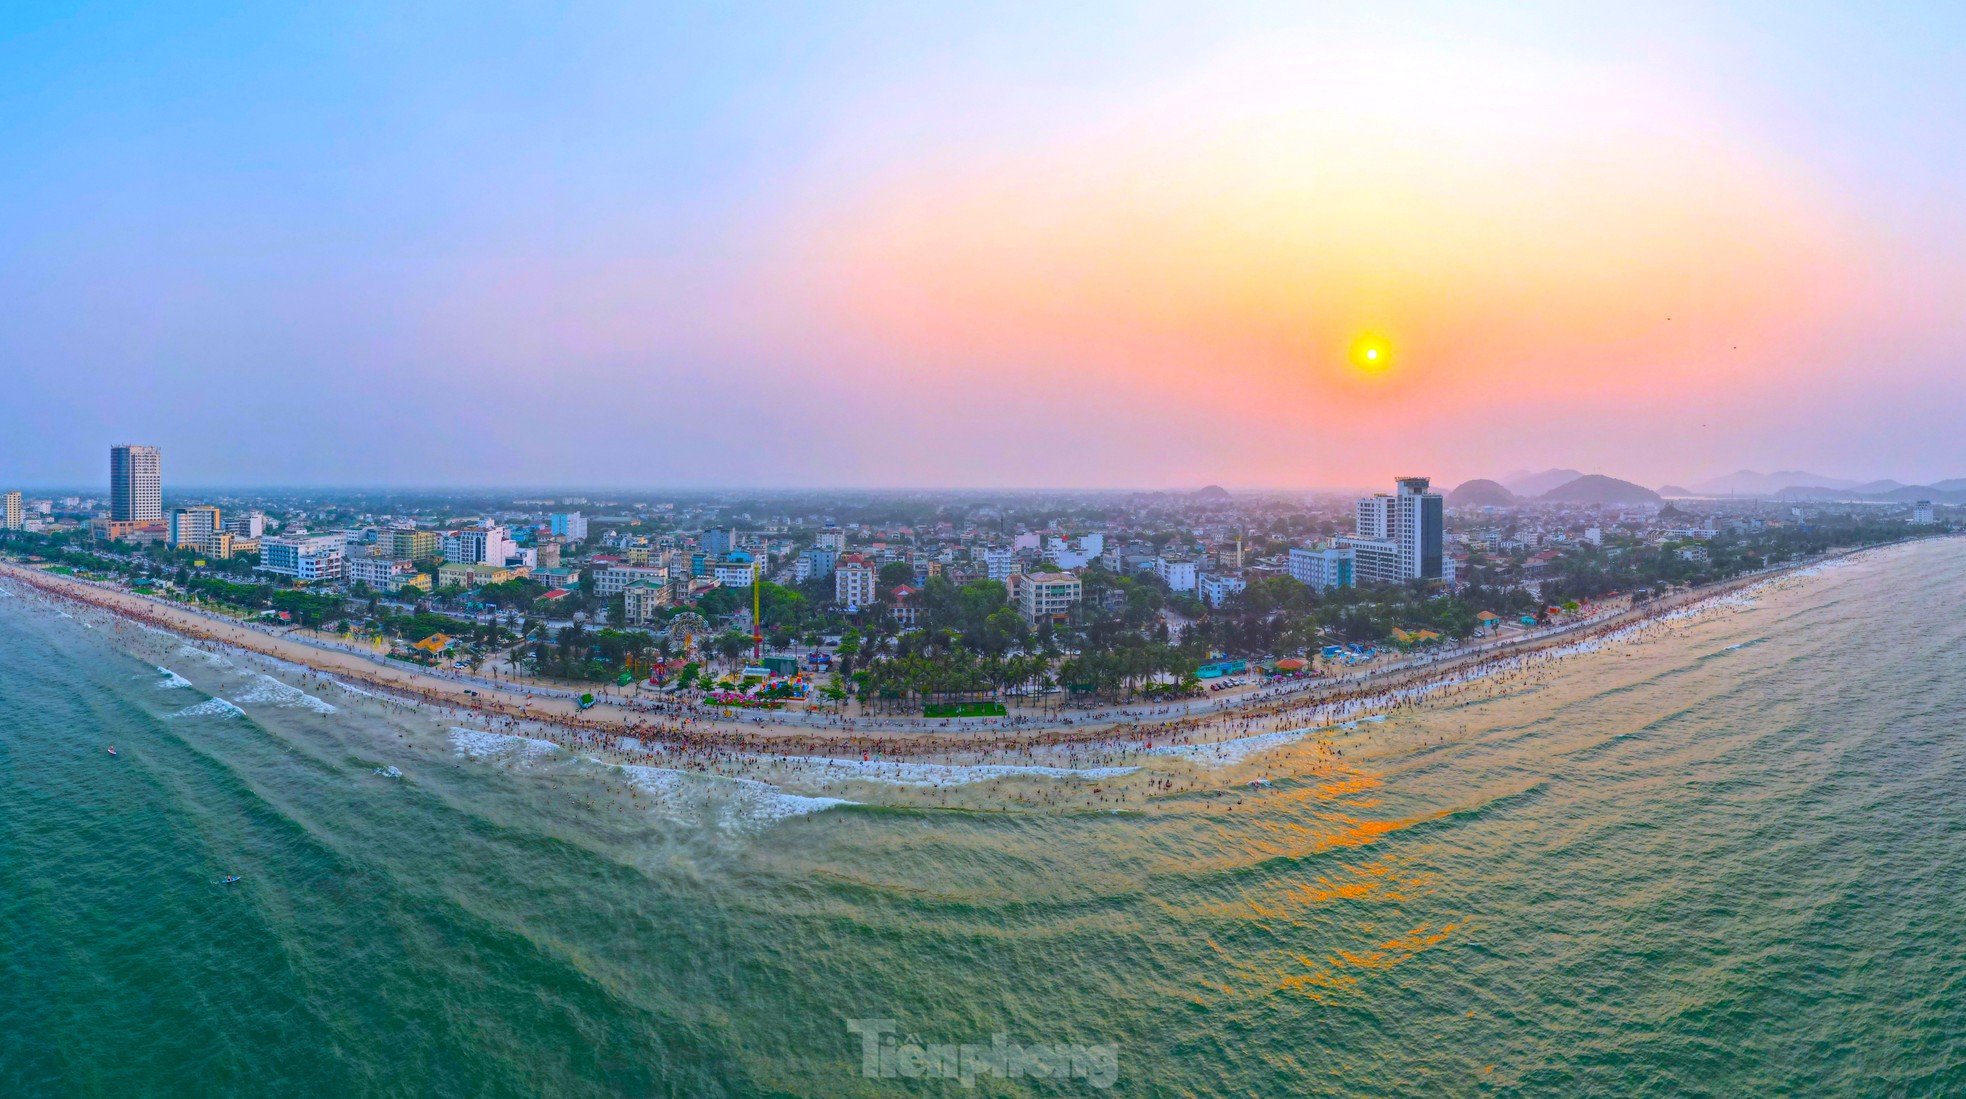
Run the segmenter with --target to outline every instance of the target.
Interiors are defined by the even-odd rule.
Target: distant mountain
[[[1776,499],[1787,501],[1806,500],[1830,500],[1850,497],[1851,493],[1846,489],[1838,489],[1820,485],[1791,485],[1769,494]]]
[[[1883,479],[1851,487],[1854,492],[1868,495],[1873,494],[1886,494],[1913,486],[1907,486],[1894,480]]]
[[[1788,470],[1765,474],[1747,470],[1742,470],[1726,476],[1699,483],[1693,486],[1697,494],[1718,496],[1731,495],[1772,495],[1791,487],[1801,486],[1834,489],[1852,489],[1858,486],[1857,482],[1829,477],[1804,471]]]
[[[1938,492],[1945,493],[1966,492],[1966,478],[1954,478],[1933,482],[1929,487]]]
[[[1503,482],[1507,489],[1519,496],[1528,497],[1540,496],[1555,488],[1569,483],[1584,475],[1580,471],[1572,469],[1550,469],[1539,473],[1524,471],[1510,474]]]
[[[1693,497],[1699,494],[1677,485],[1668,484],[1660,487],[1657,492],[1663,497]]]
[[[1611,504],[1662,503],[1660,494],[1640,485],[1602,475],[1582,475],[1539,496],[1546,501],[1605,505]]]
[[[1232,498],[1227,490],[1218,485],[1209,485],[1191,494],[1192,498],[1198,501],[1213,502],[1224,502]]]
[[[1872,484],[1891,484],[1897,487],[1878,491],[1867,491],[1873,486],[1845,489],[1816,485],[1789,486],[1771,495],[1776,499],[1787,501],[1838,501],[1867,500],[1879,502],[1906,502],[1929,500],[1940,503],[1966,503],[1966,481],[1955,480],[1941,483],[1959,485],[1963,488],[1948,490],[1936,485],[1902,485],[1895,482],[1876,482]]]
[[[1902,485],[1897,488],[1872,492],[1865,494],[1875,499],[1890,501],[1910,502],[1920,500],[1932,500],[1936,502],[1953,502],[1961,493],[1939,489],[1937,485]]]
[[[1451,491],[1446,498],[1447,505],[1454,507],[1478,507],[1482,506],[1505,507],[1516,503],[1517,499],[1508,489],[1496,481],[1484,479],[1476,479],[1465,482]]]

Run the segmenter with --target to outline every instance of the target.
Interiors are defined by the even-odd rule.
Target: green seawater
[[[629,795],[610,773],[554,752],[460,755],[441,721],[236,656],[219,663],[169,638],[24,596],[0,597],[0,1093],[8,1096],[1147,1095],[1944,1096],[1966,1091],[1966,541],[1931,541],[1883,550],[1411,712],[1283,746],[1216,770],[1169,759],[1094,793],[1071,779],[1052,809],[977,786],[948,802],[820,807],[745,788],[742,797]],[[911,1044],[1009,1043],[1111,1052],[1114,1080],[866,1075],[851,1021],[878,1019]],[[821,792],[870,803],[879,792],[865,785]]]

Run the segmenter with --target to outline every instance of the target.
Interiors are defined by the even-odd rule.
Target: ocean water
[[[1966,1089],[1966,540],[1894,547],[1757,590],[1749,598],[1375,722],[1297,739],[1274,737],[1222,761],[1143,754],[1094,779],[1021,772],[934,793],[897,781],[785,790],[754,778],[611,766],[550,745],[389,706],[348,690],[26,598],[0,598],[0,1095],[1553,1095],[1958,1095]],[[914,1045],[1033,1048],[1018,1078],[949,1079],[912,1059]],[[864,1073],[866,1020],[899,1040]],[[1083,1076],[1049,1079],[1046,1051],[1077,1057]]]

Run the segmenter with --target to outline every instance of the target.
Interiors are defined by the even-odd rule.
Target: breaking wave
[[[1079,768],[1035,765],[962,765],[841,759],[824,757],[794,757],[778,760],[767,757],[756,757],[761,762],[775,762],[796,769],[802,778],[809,777],[817,782],[866,781],[895,785],[922,786],[959,785],[1011,777],[1041,777],[1103,779],[1133,773],[1138,766]]]
[[[449,740],[455,753],[468,758],[479,759],[496,756],[514,756],[528,760],[549,755],[559,750],[557,745],[549,741],[487,731],[453,727],[449,732]]]
[[[171,715],[172,718],[210,716],[231,717],[244,717],[245,713],[239,707],[224,699],[215,696],[204,701],[185,708]]]
[[[333,714],[338,709],[328,702],[314,697],[271,676],[262,673],[253,687],[246,692],[236,696],[236,701],[243,704],[267,705],[306,708],[322,714]]]
[[[654,797],[654,812],[680,823],[707,811],[722,829],[734,830],[757,829],[782,820],[855,803],[837,798],[789,794],[770,784],[753,779],[705,775],[643,765],[617,764],[611,767],[625,776],[637,792]]]

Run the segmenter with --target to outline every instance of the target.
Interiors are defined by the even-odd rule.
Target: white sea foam
[[[869,781],[893,785],[926,786],[960,785],[1009,777],[1037,777],[1101,779],[1137,772],[1138,767],[1109,767],[1079,768],[1033,765],[959,765],[813,757],[793,757],[782,759],[758,755],[754,760],[763,763],[776,763],[796,769],[801,777],[820,782]]]
[[[244,693],[236,695],[236,701],[243,704],[280,706],[284,708],[299,707],[306,708],[322,714],[336,713],[336,707],[326,701],[316,698],[269,675],[260,674],[254,686]]]
[[[1217,742],[1162,746],[1145,750],[1147,754],[1196,761],[1208,764],[1222,765],[1240,762],[1257,753],[1297,741],[1314,732],[1314,728],[1307,727],[1254,735]]]
[[[221,716],[226,717],[245,717],[243,710],[224,699],[215,696],[203,702],[190,706],[171,715],[175,717]]]
[[[455,752],[461,756],[476,759],[498,756],[515,757],[528,760],[548,755],[558,751],[558,746],[551,741],[453,726],[449,731],[449,740]]]
[[[374,769],[374,774],[379,776],[388,778],[399,779],[403,777],[402,772],[396,766],[390,765],[383,767]]]
[[[157,685],[161,688],[173,689],[178,688],[187,688],[193,686],[191,682],[169,668],[159,665],[157,670],[163,678]]]
[[[638,791],[654,798],[653,810],[668,819],[685,822],[707,809],[719,827],[736,831],[757,829],[778,821],[855,803],[843,799],[789,794],[772,785],[753,779],[709,775],[641,765],[615,764],[613,768],[623,774]]]
[[[178,653],[203,661],[215,667],[226,667],[231,666],[231,662],[221,654],[205,650],[189,644],[179,645]]]
[[[341,689],[350,693],[369,698],[384,698],[385,696],[353,685],[341,679],[329,678],[328,681]]]

